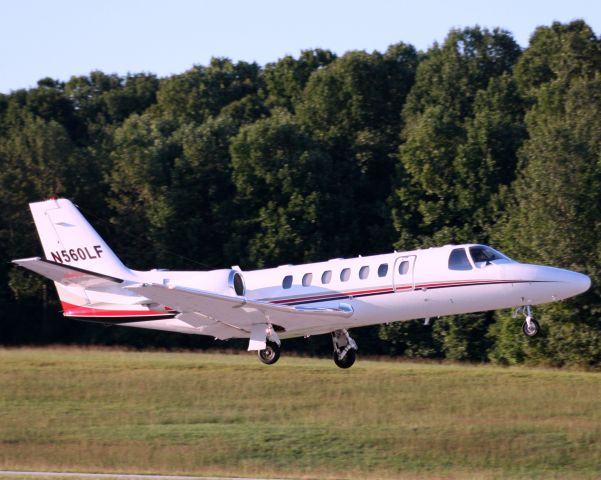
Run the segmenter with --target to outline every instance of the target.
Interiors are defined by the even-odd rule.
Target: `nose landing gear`
[[[533,314],[532,309],[530,305],[527,305],[516,308],[513,314],[513,318],[516,318],[519,313],[521,313],[525,316],[525,320],[522,326],[522,330],[525,335],[530,338],[535,337],[540,333],[540,326],[538,322],[533,318]]]
[[[335,364],[340,368],[346,369],[351,367],[354,363],[356,359],[356,352],[358,348],[356,343],[349,334],[346,328],[332,332],[332,338],[334,350],[333,357]]]

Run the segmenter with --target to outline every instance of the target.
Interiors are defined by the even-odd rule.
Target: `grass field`
[[[339,370],[332,361],[283,357],[276,366],[263,366],[254,356],[186,353],[152,353],[58,348],[54,349],[0,349],[0,469],[201,475],[268,476],[292,478],[500,478],[601,478],[601,374],[540,369],[360,361],[350,370]]]

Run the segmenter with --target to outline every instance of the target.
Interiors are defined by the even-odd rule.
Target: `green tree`
[[[168,225],[177,225],[177,229],[169,230],[171,235],[169,242],[171,251],[185,252],[186,258],[180,257],[173,259],[185,262],[180,267],[192,268],[190,261],[202,262],[202,265],[220,268],[239,261],[239,257],[234,253],[229,257],[223,246],[235,241],[234,223],[239,214],[234,205],[235,188],[232,179],[232,168],[229,147],[231,139],[238,133],[239,128],[236,121],[227,115],[216,119],[211,118],[199,126],[191,124],[181,128],[178,133],[182,146],[182,154],[176,159],[171,172],[172,181],[169,189],[170,215]]]
[[[110,134],[131,115],[135,113],[140,114],[156,103],[156,98],[159,82],[155,75],[143,73],[137,74],[128,74],[124,79],[116,75],[107,75],[100,71],[93,71],[87,76],[73,76],[64,86],[65,95],[69,98],[73,105],[81,130],[78,137],[80,145],[98,145],[106,141],[106,136]]]
[[[329,153],[334,163],[333,195],[342,199],[338,213],[339,221],[346,226],[337,239],[343,254],[371,253],[389,249],[392,241],[387,200],[390,190],[390,181],[394,168],[401,119],[400,114],[404,100],[413,83],[417,59],[415,49],[409,45],[399,44],[390,47],[385,54],[358,52],[350,52],[332,62],[326,67],[313,72],[296,107],[299,122]]]
[[[72,192],[76,193],[81,162],[65,128],[54,120],[47,121],[28,112],[22,112],[21,124],[13,127],[0,140],[0,228],[0,244],[5,260],[0,267],[0,305],[3,318],[0,327],[0,338],[5,335],[4,341],[10,340],[10,335],[17,338],[43,340],[44,336],[51,336],[53,325],[45,321],[45,315],[48,311],[46,303],[50,301],[56,306],[56,300],[47,296],[47,283],[40,277],[34,276],[14,267],[7,262],[11,259],[42,255],[42,250],[32,225],[28,202],[45,199],[55,196]]]
[[[271,117],[242,128],[231,144],[233,179],[237,190],[236,198],[239,214],[237,241],[230,244],[230,249],[246,253],[245,258],[246,265],[260,267],[286,262],[298,262],[322,258],[325,253],[331,250],[331,232],[336,229],[335,212],[329,191],[329,180],[332,174],[332,162],[328,155],[300,129],[293,116],[283,110],[276,110]]]
[[[77,138],[80,128],[76,114],[75,107],[71,100],[64,92],[64,83],[46,78],[38,81],[38,87],[27,90],[21,89],[5,97],[5,105],[2,117],[2,123],[6,129],[23,126],[30,116],[38,117],[46,121],[53,121],[63,126],[72,139]]]
[[[1,225],[0,229],[3,251],[10,255],[29,255],[32,251],[39,251],[38,241],[31,231],[31,217],[27,204],[31,201],[78,192],[79,177],[81,170],[81,160],[65,128],[53,120],[47,121],[29,114],[25,114],[23,124],[12,129],[6,137],[0,139],[0,157]]]
[[[555,21],[550,27],[542,26],[537,28],[532,36],[528,47],[521,56],[515,68],[515,77],[518,84],[523,93],[532,100],[537,94],[538,89],[548,83],[553,82],[561,84],[566,88],[575,79],[584,77],[589,78],[598,73],[601,68],[601,48],[600,43],[591,28],[583,20],[577,20],[564,24]]]
[[[499,361],[516,362],[523,358],[560,364],[599,364],[601,360],[601,330],[597,321],[601,310],[601,291],[598,286],[601,279],[601,229],[599,222],[601,207],[601,132],[597,120],[601,114],[601,76],[597,75],[592,79],[574,79],[564,96],[565,87],[561,82],[553,81],[539,88],[536,104],[527,117],[529,138],[522,151],[523,171],[513,187],[514,202],[507,210],[507,217],[496,233],[499,242],[507,252],[521,261],[557,266],[587,273],[592,277],[593,287],[589,292],[561,304],[542,307],[537,310],[546,334],[544,340],[529,345],[519,342],[520,350],[510,345],[507,324],[517,324],[508,316],[501,316],[496,332],[498,340],[491,357]]]
[[[512,181],[516,163],[516,152],[524,138],[523,111],[519,94],[509,74],[521,50],[508,33],[497,30],[491,32],[476,27],[451,32],[441,48],[437,44],[429,50],[418,68],[416,82],[407,99],[403,112],[405,126],[402,135],[404,141],[399,150],[400,163],[397,168],[395,193],[392,198],[394,225],[399,237],[396,247],[403,249],[422,245],[464,241],[483,241],[487,239],[486,228],[495,221],[491,216],[499,207],[496,200],[500,192]]]
[[[208,118],[218,116],[221,110],[234,102],[257,96],[261,86],[260,67],[255,63],[239,62],[235,64],[228,59],[220,58],[213,58],[208,67],[196,66],[181,75],[174,75],[162,81],[157,95],[159,114],[164,118],[177,119],[181,124],[194,123],[201,124]],[[258,116],[263,112],[254,110],[254,114]],[[260,105],[259,101],[254,101],[255,106]]]
[[[490,229],[502,213],[508,187],[514,178],[517,161],[517,151],[525,137],[522,101],[510,73],[521,51],[508,33],[498,30],[490,31],[476,27],[451,31],[442,46],[435,45],[426,53],[425,58],[418,66],[415,84],[408,96],[403,111],[404,125],[393,194],[391,200],[393,224],[398,236],[395,246],[402,250],[448,243],[488,242]],[[449,358],[479,360],[485,359],[489,342],[482,340],[493,318],[487,314],[451,317],[438,320],[433,328],[431,350]],[[389,340],[395,336],[405,336],[414,326],[401,324],[393,327],[381,326],[381,336]]]
[[[305,86],[313,71],[325,67],[335,60],[336,55],[328,50],[317,49],[302,51],[300,57],[296,59],[288,55],[274,63],[267,64],[262,73],[265,85],[266,106],[270,109],[279,107],[285,108],[294,114],[294,105],[301,101],[302,96]]]
[[[461,118],[472,116],[475,98],[478,91],[487,88],[490,79],[511,71],[521,53],[519,46],[508,32],[498,29],[488,30],[476,26],[459,30],[455,29],[450,31],[442,46],[435,43],[427,52],[417,71],[415,84],[403,109],[405,120],[408,121],[421,114],[430,106],[438,106],[447,111],[452,111]]]
[[[138,268],[156,267],[166,261],[169,230],[178,226],[169,224],[173,208],[168,197],[173,167],[177,158],[181,155],[181,143],[173,136],[177,126],[173,121],[156,119],[147,113],[142,115],[132,115],[115,131],[114,142],[115,146],[111,155],[112,169],[107,180],[110,186],[110,192],[107,201],[115,215],[111,220],[119,234],[115,248],[126,264]]]

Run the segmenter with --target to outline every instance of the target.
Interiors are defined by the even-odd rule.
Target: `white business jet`
[[[274,364],[280,356],[281,339],[332,333],[335,365],[346,369],[355,362],[357,345],[348,332],[348,328],[425,318],[427,323],[433,317],[509,308],[524,315],[523,332],[530,337],[537,335],[541,327],[532,316],[531,306],[565,299],[586,291],[590,286],[589,276],[557,268],[519,263],[485,245],[447,245],[442,247],[346,259],[341,258],[303,265],[287,265],[263,270],[243,271],[238,267],[208,271],[131,270],[123,264],[74,205],[68,199],[52,199],[29,204],[44,251],[44,256],[12,261],[54,281],[66,317],[99,323],[212,336],[218,339],[249,338],[248,351],[256,351],[263,364]]]

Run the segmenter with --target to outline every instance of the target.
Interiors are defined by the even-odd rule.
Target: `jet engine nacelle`
[[[172,283],[197,290],[203,290],[227,296],[244,296],[246,293],[245,284],[241,272],[233,269],[221,269],[203,272],[170,272],[164,278],[163,283],[168,285]]]

